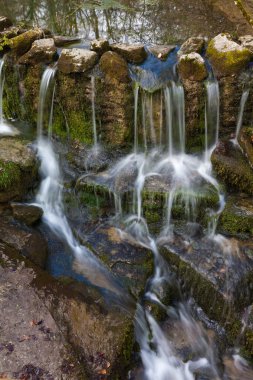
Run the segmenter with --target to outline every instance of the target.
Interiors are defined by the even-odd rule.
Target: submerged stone
[[[193,81],[203,81],[208,75],[207,69],[206,68],[204,59],[197,53],[189,53],[191,54],[181,55],[178,64],[178,70],[179,74],[182,79],[187,79]]]
[[[233,41],[231,35],[223,33],[217,36],[210,41],[207,50],[207,55],[217,76],[228,76],[239,72],[246,68],[247,65],[253,57],[253,53],[246,48]]]
[[[12,52],[16,58],[19,57],[27,52],[31,47],[33,42],[36,40],[43,38],[44,33],[42,29],[36,28],[34,28],[15,37],[10,39],[8,44]]]
[[[150,47],[149,46],[149,51],[159,59],[163,61],[165,61],[170,53],[174,50],[176,46],[174,45],[154,45]]]
[[[198,53],[200,54],[204,48],[205,44],[205,39],[202,37],[192,37],[183,43],[179,50],[177,54],[179,57],[186,54],[194,53]]]
[[[110,50],[110,46],[108,40],[104,39],[98,39],[91,41],[91,42],[90,46],[91,50],[96,52],[100,55],[101,55],[109,50]]]
[[[39,222],[43,214],[43,211],[40,207],[33,205],[18,203],[14,203],[12,202],[11,204],[13,215],[15,219],[25,223],[25,224],[29,226]]]
[[[33,65],[41,63],[48,64],[52,62],[56,59],[57,55],[57,50],[55,46],[54,41],[52,38],[45,38],[47,39],[42,39],[34,41],[31,48],[26,54],[19,58],[18,63],[21,64],[29,64]]]
[[[147,57],[147,53],[145,49],[144,45],[140,44],[133,45],[123,44],[113,44],[110,46],[111,50],[117,53],[127,60],[130,63],[139,64],[143,62]]]
[[[96,53],[86,49],[74,48],[70,49],[63,49],[61,53],[60,57],[58,61],[58,69],[65,74],[86,72],[87,71],[94,67],[98,60],[98,56]]]

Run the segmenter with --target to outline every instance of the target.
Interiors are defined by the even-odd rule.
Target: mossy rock
[[[214,169],[217,175],[224,183],[226,187],[229,192],[236,191],[245,193],[249,195],[253,195],[253,170],[246,159],[238,148],[234,147],[232,143],[225,148],[227,152],[219,152],[219,145],[213,153],[211,159]]]
[[[15,37],[10,39],[8,44],[11,50],[13,55],[17,58],[26,53],[31,47],[33,42],[38,39],[43,38],[43,30],[38,28],[34,28]]]
[[[252,199],[250,198],[235,197],[231,196],[228,200],[224,209],[219,219],[218,228],[222,232],[233,236],[236,235],[248,235],[253,236],[253,210]]]
[[[208,45],[207,51],[207,55],[217,76],[227,76],[232,75],[238,73],[246,68],[248,64],[253,58],[253,53],[248,50],[248,49],[241,46],[232,40],[232,37],[228,34],[222,33],[217,36],[210,41]]]
[[[240,133],[238,139],[239,144],[249,161],[252,167],[253,167],[253,127],[244,127],[246,128],[242,128]]]
[[[202,81],[207,78],[208,74],[205,64],[204,59],[197,53],[189,53],[191,54],[182,55],[179,60],[178,67],[179,76],[183,79],[187,79],[193,81]]]

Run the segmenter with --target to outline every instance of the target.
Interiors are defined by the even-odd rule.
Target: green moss
[[[18,183],[21,177],[21,173],[19,167],[15,164],[11,162],[6,163],[0,160],[0,190],[3,191],[8,189],[12,187]]]
[[[243,70],[252,58],[252,54],[247,48],[241,49],[237,49],[229,51],[223,52],[219,52],[215,47],[215,42],[213,38],[209,43],[207,50],[207,56],[209,57],[210,61],[216,72],[222,75],[231,75],[239,72]]]
[[[240,234],[244,233],[253,235],[253,213],[251,214],[244,210],[240,210],[240,204],[237,205],[236,199],[232,198],[229,202],[227,202],[226,206],[219,219],[218,228],[222,231],[229,234],[234,235]]]

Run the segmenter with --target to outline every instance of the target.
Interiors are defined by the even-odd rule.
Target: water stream
[[[250,89],[248,88],[244,90],[242,95],[239,108],[239,112],[237,122],[235,134],[235,138],[231,141],[236,145],[238,145],[238,139],[240,131],[242,126],[243,120],[244,111],[246,103],[248,99]]]

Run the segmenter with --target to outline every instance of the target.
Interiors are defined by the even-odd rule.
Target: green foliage
[[[14,163],[12,162],[8,162],[6,163],[2,161],[0,161],[0,190],[4,191],[12,187],[20,178],[20,170],[18,166]]]

